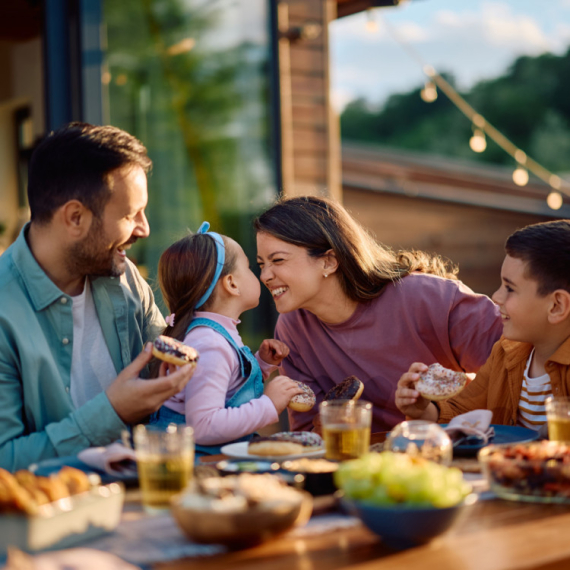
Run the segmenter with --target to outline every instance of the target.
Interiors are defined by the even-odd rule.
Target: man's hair
[[[124,131],[112,126],[96,126],[85,123],[74,122],[48,134],[39,144],[32,155],[29,167],[28,197],[32,221],[42,224],[50,221],[57,209],[70,200],[78,200],[93,212],[96,217],[100,218],[111,193],[108,183],[109,174],[117,168],[132,165],[139,165],[146,173],[150,170],[152,163],[143,144],[136,138]]]
[[[556,290],[561,289],[570,292],[570,220],[559,220],[530,225],[516,231],[507,239],[505,247],[506,252],[509,256],[526,262],[526,276],[538,282],[537,294],[544,296]]]

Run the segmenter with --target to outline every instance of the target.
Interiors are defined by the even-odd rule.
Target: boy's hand
[[[303,391],[296,382],[285,376],[277,376],[266,385],[263,393],[271,399],[279,415],[286,407],[294,395],[303,393]]]
[[[288,356],[289,352],[287,345],[282,342],[275,339],[265,339],[261,344],[259,348],[259,357],[265,362],[272,365],[279,366],[284,358]]]
[[[131,364],[124,369],[106,390],[107,397],[118,415],[125,423],[134,423],[141,420],[150,414],[158,410],[163,403],[172,396],[183,390],[186,384],[194,373],[194,365],[188,364],[182,367],[171,367],[162,362],[158,378],[145,380],[138,377],[141,371],[152,358],[152,343],[147,343],[144,350],[135,358]],[[169,374],[165,375],[168,368]]]
[[[398,382],[395,394],[395,404],[400,411],[410,418],[415,419],[429,419],[424,417],[426,410],[431,402],[422,397],[415,389],[415,384],[419,379],[419,374],[427,370],[428,366],[422,363],[413,363],[407,372],[403,374]]]

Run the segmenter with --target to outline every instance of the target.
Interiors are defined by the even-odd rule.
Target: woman
[[[283,199],[255,220],[261,281],[269,288],[280,314],[274,336],[288,345],[290,352],[282,365],[286,375],[310,385],[320,403],[328,390],[348,376],[355,375],[364,383],[363,399],[373,402],[373,432],[389,430],[405,418],[395,405],[394,396],[398,380],[412,362],[439,363],[448,368],[474,372],[485,362],[501,333],[502,326],[498,310],[488,297],[474,293],[457,279],[440,258],[413,251],[396,254],[370,237],[342,206],[329,199],[309,196]],[[307,413],[290,412],[291,429],[310,430],[319,405]]]

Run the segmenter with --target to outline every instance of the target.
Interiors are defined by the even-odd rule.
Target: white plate
[[[271,461],[283,461],[305,457],[316,458],[324,456],[325,450],[321,449],[301,454],[291,454],[287,455],[271,456],[251,454],[248,451],[248,441],[239,442],[226,445],[221,448],[221,453],[236,458],[251,459]]]

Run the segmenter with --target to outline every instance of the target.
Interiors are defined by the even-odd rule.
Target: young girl
[[[187,384],[184,391],[171,398],[151,419],[151,423],[186,423],[193,426],[197,456],[220,453],[221,445],[234,441],[248,440],[257,429],[276,422],[292,397],[302,392],[294,381],[284,376],[278,376],[264,387],[263,380],[278,366],[289,351],[285,343],[272,339],[264,340],[255,356],[243,343],[237,329],[241,313],[259,305],[260,283],[249,267],[249,262],[241,246],[230,238],[208,231],[209,224],[205,221],[196,234],[185,237],[172,245],[161,256],[158,269],[160,286],[164,300],[172,314],[166,319],[168,325],[163,334],[180,340],[196,349],[201,355],[191,383]]]

